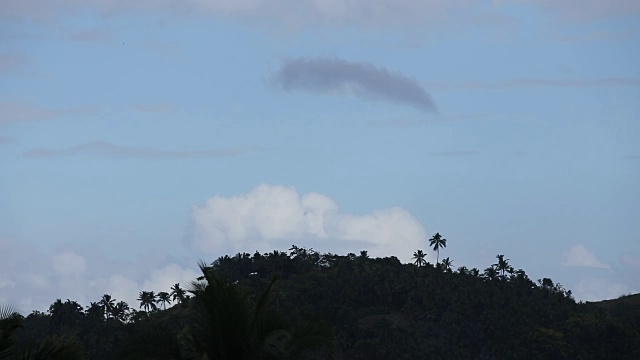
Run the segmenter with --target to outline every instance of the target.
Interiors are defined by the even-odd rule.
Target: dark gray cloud
[[[53,149],[45,148],[32,150],[24,153],[23,157],[34,158],[52,158],[82,155],[115,158],[161,159],[195,159],[214,158],[231,157],[261,150],[260,148],[254,147],[242,147],[226,149],[194,150],[164,150],[152,148],[121,146],[106,142],[94,141],[88,143],[72,147],[60,149]]]
[[[294,58],[285,60],[282,68],[274,76],[273,83],[288,91],[306,91],[320,93],[329,93],[334,92],[351,94],[360,97],[383,100],[411,106],[421,110],[435,112],[436,108],[430,96],[415,79],[407,77],[402,74],[366,63],[351,62],[336,58]]]

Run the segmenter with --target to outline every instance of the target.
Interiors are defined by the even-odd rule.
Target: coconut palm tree
[[[451,266],[453,265],[453,261],[449,259],[449,257],[443,259],[442,265],[445,271],[451,271]]]
[[[444,238],[438,233],[436,233],[429,241],[431,246],[433,247],[433,250],[437,252],[437,262],[438,264],[439,254],[439,250],[442,248],[446,248],[446,244],[447,240]]]
[[[332,345],[332,335],[328,328],[314,327],[314,323],[292,329],[284,318],[273,312],[270,306],[271,291],[277,278],[272,279],[263,293],[253,299],[246,289],[235,284],[229,280],[221,280],[214,270],[200,262],[200,268],[203,274],[204,280],[192,283],[191,292],[194,296],[193,306],[195,315],[190,330],[190,338],[193,346],[203,359],[228,359],[247,360],[271,358],[279,358],[304,359],[305,350]]]
[[[24,319],[12,305],[0,305],[0,359],[10,358],[13,344],[12,336],[15,331],[23,326]]]
[[[108,319],[113,313],[115,306],[115,301],[111,296],[110,294],[104,294],[101,299],[98,303],[102,308],[104,313]]]
[[[131,309],[127,303],[123,301],[120,301],[116,304],[115,305],[112,313],[113,317],[125,323],[128,319],[129,313]]]
[[[498,259],[498,262],[494,265],[499,272],[501,272],[501,276],[504,280],[505,276],[505,272],[510,272],[512,271],[512,267],[508,264],[509,259],[505,259],[503,254],[499,254],[495,257]]]
[[[484,277],[489,280],[493,280],[499,277],[499,273],[495,266],[493,266],[493,265],[488,268],[484,270]]]
[[[51,316],[51,325],[55,328],[57,332],[62,333],[72,334],[76,332],[76,330],[84,315],[82,306],[75,301],[72,301],[68,299],[62,303],[61,299],[57,299],[54,303],[50,305],[48,312]],[[102,318],[104,318],[104,312],[102,312]]]
[[[166,310],[166,304],[171,302],[170,294],[166,292],[160,292],[157,294],[157,298],[156,303],[158,304],[162,304],[163,310]]]
[[[183,303],[186,297],[186,290],[185,290],[181,288],[179,283],[175,283],[171,288],[171,292],[172,300],[177,302],[179,303]]]
[[[426,265],[426,261],[425,259],[426,255],[422,250],[418,250],[413,254],[414,264],[417,265],[419,267],[424,266]]]
[[[138,301],[140,301],[140,308],[144,308],[146,312],[149,312],[149,308],[153,311],[157,310],[156,301],[156,296],[154,292],[152,291],[142,291],[139,295]]]

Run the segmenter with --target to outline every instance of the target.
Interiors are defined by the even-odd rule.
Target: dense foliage
[[[166,292],[142,291],[139,298],[141,311],[137,311],[107,295],[85,308],[71,300],[54,302],[47,313],[35,312],[15,323],[15,314],[11,315],[11,348],[0,353],[17,358],[46,341],[60,346],[81,344],[83,350],[76,349],[77,358],[109,359],[387,359],[640,359],[640,294],[602,303],[577,303],[563,287],[546,278],[533,282],[522,269],[515,270],[503,255],[497,255],[495,264],[482,271],[462,266],[453,271],[453,260],[445,258],[435,265],[426,263],[424,251],[415,251],[413,264],[402,264],[396,257],[370,258],[366,252],[345,255],[323,254],[294,245],[288,252],[259,253],[220,257],[209,265],[201,265],[203,276],[185,289],[176,284]],[[447,244],[439,239],[436,251]]]

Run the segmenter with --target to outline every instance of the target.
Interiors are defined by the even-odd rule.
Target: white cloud
[[[633,291],[628,285],[602,278],[592,278],[579,281],[572,291],[576,299],[587,301],[597,301],[609,299],[614,299],[622,295],[628,294]]]
[[[191,267],[181,265],[167,258],[147,258],[133,262],[116,261],[105,257],[101,249],[97,248],[66,250],[50,253],[42,252],[30,242],[8,239],[0,237],[0,253],[3,261],[0,261],[0,303],[14,304],[24,315],[34,310],[46,310],[57,298],[74,300],[85,306],[100,299],[103,294],[111,294],[117,301],[124,300],[132,307],[138,308],[137,296],[141,290],[158,291],[170,291],[170,286],[178,282],[185,288],[197,277],[195,260]]]
[[[580,244],[573,247],[563,254],[564,259],[562,264],[568,266],[587,267],[609,269],[610,266],[598,260],[595,255],[584,246]]]
[[[64,277],[68,277],[73,276],[77,277],[81,276],[84,272],[86,267],[86,262],[84,258],[80,256],[73,252],[68,251],[54,256],[52,260],[52,267],[55,273],[59,276]]]
[[[366,250],[373,256],[397,256],[401,259],[407,260],[416,249],[425,248],[427,238],[424,228],[412,215],[402,208],[395,207],[374,211],[370,214],[358,215],[340,213],[337,204],[329,197],[316,193],[310,193],[300,196],[295,188],[263,184],[243,195],[230,197],[217,196],[208,200],[203,206],[195,206],[192,211],[194,225],[193,246],[202,251],[219,255],[239,252],[270,251],[294,243],[301,246],[312,247],[321,251],[340,252]]]
[[[197,278],[200,274],[191,269],[185,269],[178,265],[173,263],[165,266],[164,267],[151,270],[147,280],[144,281],[143,286],[140,290],[161,291],[168,291],[175,283],[180,283],[182,287],[187,288],[189,284]]]

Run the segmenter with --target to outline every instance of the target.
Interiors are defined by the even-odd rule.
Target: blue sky
[[[223,254],[287,249],[292,244],[338,253],[367,249],[373,256],[396,256],[408,262],[414,250],[428,248],[428,237],[439,231],[449,241],[444,253],[458,266],[486,268],[502,253],[533,278],[549,277],[572,290],[578,300],[598,300],[640,291],[640,68],[640,3],[631,0],[429,1],[200,1],[89,1],[9,1],[0,3],[0,302],[14,302],[25,311],[45,308],[58,297],[75,299],[87,304],[107,292],[132,303],[140,290],[163,291],[176,282],[187,283],[196,276],[198,258],[210,261]]]

